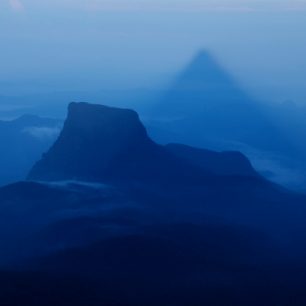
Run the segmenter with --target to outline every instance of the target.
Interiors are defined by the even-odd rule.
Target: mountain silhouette
[[[157,113],[167,116],[175,116],[180,117],[193,116],[200,111],[202,113],[212,110],[225,111],[230,111],[231,115],[238,107],[244,109],[251,104],[252,99],[248,96],[231,75],[227,73],[214,57],[207,51],[201,51],[196,55],[172,84],[162,101],[157,107]]]
[[[213,163],[206,163],[205,169],[192,163],[181,154],[173,154],[173,150],[157,144],[150,139],[136,112],[129,110],[85,103],[70,103],[67,119],[59,137],[53,146],[33,168],[28,176],[30,180],[65,180],[74,179],[88,181],[112,182],[114,181],[163,182],[168,184],[192,182],[203,182],[217,174],[226,175],[230,163],[232,168],[236,167],[236,175],[256,176],[257,175],[250,163],[240,153],[225,153],[221,155],[215,152],[210,152],[215,158]],[[218,165],[221,160],[224,165],[223,172]],[[190,154],[185,151],[185,155]]]
[[[232,77],[227,73],[213,56],[207,51],[201,51],[196,55],[174,82],[161,103],[158,110],[166,115],[174,115],[179,116],[194,115],[194,112],[200,111],[203,112],[210,109],[229,110],[233,107],[242,107],[252,99],[242,90]]]
[[[213,145],[224,150],[233,148],[237,144],[247,145],[258,149],[278,151],[287,150],[291,145],[289,139],[284,139],[284,135],[272,124],[270,119],[265,112],[263,105],[248,94],[235,79],[208,51],[200,51],[178,76],[162,98],[160,102],[156,104],[153,113],[156,124],[164,133],[153,129],[152,135],[158,140],[164,141],[166,132],[177,135],[176,141],[204,147]]]
[[[62,132],[53,146],[33,168],[29,176],[34,181],[20,182],[0,188],[0,301],[9,305],[161,305],[199,305],[289,305],[293,295],[300,305],[305,305],[305,262],[306,216],[305,196],[290,192],[261,178],[254,170],[245,156],[238,152],[219,153],[178,144],[158,145],[149,138],[135,111],[85,103],[71,103]]]
[[[217,152],[209,150],[196,148],[185,145],[172,143],[167,145],[166,144],[166,148],[175,155],[182,158],[187,160],[191,164],[218,175],[227,175],[231,176],[234,175],[255,176],[259,176],[253,168],[250,162],[243,154],[239,152],[231,151]]]

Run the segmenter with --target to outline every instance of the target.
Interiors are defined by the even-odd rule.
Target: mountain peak
[[[200,64],[204,65],[209,64],[216,63],[217,61],[213,55],[209,50],[203,49],[199,51],[198,51],[191,60],[189,66],[193,64]]]
[[[139,119],[138,114],[131,110],[84,103],[71,103],[68,108],[68,115],[61,133],[54,145],[32,169],[28,178],[32,180],[47,181],[74,180],[109,183],[135,182],[173,185],[178,184],[185,184],[201,183],[214,180],[214,167],[200,167],[189,162],[188,158],[179,154],[175,154],[165,147],[154,143],[148,136],[146,130]],[[215,155],[215,163],[219,163],[223,157]],[[250,165],[247,175],[254,175]],[[236,173],[241,173],[239,168]],[[231,159],[225,163],[231,162]]]
[[[146,151],[148,147],[153,146],[153,142],[148,138],[145,128],[140,121],[136,112],[126,109],[122,109],[82,102],[80,103],[72,102],[68,108],[68,115],[61,133],[58,139],[53,146],[33,168],[29,176],[30,179],[46,180],[79,179],[87,181],[98,181],[107,176],[111,175],[119,169],[125,161],[129,161],[133,158],[140,158],[141,154]]]
[[[235,143],[246,143],[252,146],[255,141],[263,143],[258,137],[258,130],[264,130],[273,128],[263,114],[260,103],[257,103],[244,89],[218,60],[209,51],[203,50],[196,54],[193,58],[177,77],[167,91],[159,103],[154,106],[154,115],[156,119],[165,118],[173,122],[172,127],[175,131],[175,133],[183,136],[177,141],[187,143],[192,139],[197,143],[205,147],[209,142],[226,143],[230,145],[224,148],[231,149],[230,144]],[[201,129],[202,133],[198,133]]]
[[[97,123],[94,119],[103,119],[101,123],[106,123],[105,119],[110,120],[117,120],[121,117],[128,119],[130,123],[132,122],[137,123],[141,125],[138,115],[135,111],[128,109],[121,109],[107,106],[98,104],[92,104],[85,102],[71,102],[68,107],[68,121],[75,120],[79,123],[84,123],[84,121],[88,124],[92,124]],[[93,120],[88,120],[89,117]]]
[[[136,137],[147,137],[145,128],[140,121],[137,113],[134,110],[111,107],[98,104],[92,104],[84,102],[71,102],[68,107],[68,114],[66,122],[66,128],[74,128],[87,129],[87,132],[101,132],[99,136],[110,137],[119,137],[121,138],[128,135]]]
[[[180,87],[184,90],[192,91],[193,90],[201,91],[209,98],[215,99],[217,96],[219,99],[219,91],[227,90],[230,95],[226,98],[231,98],[231,94],[237,95],[237,91],[239,91],[239,96],[241,93],[239,89],[238,89],[235,81],[222,65],[218,59],[208,50],[202,50],[195,54],[195,55],[187,65],[180,75],[178,77],[173,89],[176,90],[176,87]]]

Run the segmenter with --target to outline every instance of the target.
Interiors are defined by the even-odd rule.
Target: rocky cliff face
[[[183,154],[175,154],[168,149],[155,143],[148,137],[145,129],[138,117],[137,113],[131,110],[121,109],[85,103],[71,103],[68,112],[68,116],[63,129],[58,139],[53,146],[33,168],[28,176],[30,180],[70,180],[97,181],[107,182],[126,181],[169,183],[199,183],[212,178],[216,175],[224,174],[221,170],[205,169],[187,159]],[[223,156],[213,152],[211,153],[216,157],[213,162],[223,164],[231,164],[231,159],[225,160]],[[240,175],[253,175],[254,171],[249,164],[249,172],[244,168]],[[240,174],[238,170],[233,174]]]
[[[64,180],[71,179],[89,181],[111,181],[134,180],[142,181],[153,180],[163,180],[168,176],[174,177],[178,174],[183,175],[187,170],[189,176],[193,174],[162,147],[150,140],[144,127],[141,123],[136,112],[130,110],[113,108],[100,105],[93,105],[85,103],[71,103],[68,112],[68,116],[63,129],[58,139],[53,146],[33,168],[29,175],[29,179],[38,180]]]

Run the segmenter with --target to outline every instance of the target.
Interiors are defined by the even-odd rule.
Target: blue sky
[[[75,90],[97,90],[101,88],[132,87],[150,87],[159,86],[167,82],[190,61],[193,56],[201,49],[208,49],[252,92],[264,98],[277,101],[286,100],[306,101],[306,65],[305,61],[306,47],[306,0],[219,0],[107,0],[1,0],[0,5],[0,33],[1,49],[0,94],[22,94],[28,92]]]

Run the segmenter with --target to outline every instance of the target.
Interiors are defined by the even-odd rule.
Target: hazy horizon
[[[265,1],[219,1],[217,6],[214,1],[182,1],[178,0],[166,1],[85,1],[56,1],[13,0],[0,2],[0,38],[2,43],[0,82],[0,95],[19,96],[21,95],[68,91],[95,92],[104,89],[165,88],[201,49],[209,50],[218,60],[223,67],[235,76],[242,85],[253,95],[272,102],[293,101],[306,104],[306,69],[304,57],[306,50],[306,37],[303,31],[306,27],[306,6],[305,1]]]
[[[306,149],[304,145],[306,97],[306,63],[304,57],[306,53],[306,0],[263,1],[245,0],[192,0],[188,1],[178,0],[116,0],[62,1],[7,0],[0,3],[0,38],[2,42],[0,81],[0,119],[11,119],[27,114],[64,119],[68,103],[72,101],[83,101],[135,109],[148,124],[152,124],[151,119],[164,129],[158,133],[157,141],[176,141],[207,148],[211,146],[212,139],[218,150],[239,149],[254,161],[267,173],[272,168],[281,173],[282,181],[288,179],[304,183],[305,167],[300,166]],[[189,118],[191,126],[187,128],[180,123],[168,135],[159,114],[150,113],[164,103],[166,111],[161,115],[175,121],[171,113],[173,109],[182,109],[181,117],[200,115],[197,120]],[[249,139],[240,139],[237,144],[226,132],[233,133],[231,120],[238,121],[236,133],[243,135],[248,123],[257,120],[253,127],[258,143],[247,146]],[[279,144],[270,153],[258,148],[264,143],[260,130],[264,127],[274,135],[269,137]],[[181,99],[180,87],[193,82],[198,82],[203,92],[189,90],[185,91],[185,99]],[[244,103],[227,109],[228,102],[236,99],[237,94]],[[209,59],[194,63],[201,52],[209,54]],[[301,155],[297,159],[290,146],[298,149]],[[276,158],[282,165],[274,165]],[[253,101],[248,107],[245,100]],[[177,83],[186,72],[187,76]],[[265,144],[274,143],[268,139]]]

